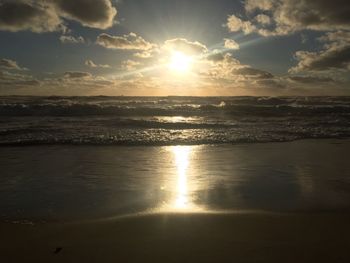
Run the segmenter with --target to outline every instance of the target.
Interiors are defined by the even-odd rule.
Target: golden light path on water
[[[173,151],[175,158],[177,170],[177,178],[178,176],[177,182],[176,197],[175,204],[175,208],[182,209],[186,208],[187,207],[189,203],[188,190],[188,184],[187,171],[189,163],[189,156],[191,152],[191,148],[190,147],[180,146],[174,146]]]
[[[184,213],[189,212],[200,212],[205,210],[194,203],[193,197],[193,193],[195,189],[196,183],[191,177],[189,173],[190,171],[192,158],[195,154],[195,146],[172,146],[168,148],[172,156],[176,171],[174,180],[169,181],[173,183],[168,188],[169,191],[172,192],[172,198],[164,203],[166,204],[158,210],[166,212],[180,212]]]

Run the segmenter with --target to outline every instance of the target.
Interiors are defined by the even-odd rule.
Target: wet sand
[[[59,145],[55,146],[0,147],[0,219],[60,221],[95,219],[138,213],[151,210],[161,212],[173,212],[177,210],[184,210],[188,212],[209,211],[223,211],[260,210],[278,212],[307,212],[332,211],[343,212],[350,211],[350,140],[305,140],[291,142],[254,144],[152,147],[84,146]]]
[[[159,214],[129,217],[92,222],[85,222],[70,224],[42,224],[28,225],[0,224],[0,254],[1,262],[119,262],[299,262],[350,262],[350,214],[286,214],[248,213],[246,214]]]
[[[11,147],[0,148],[1,177],[0,181],[0,262],[194,262],[327,262],[350,263],[350,192],[349,183],[350,167],[349,162],[350,140],[308,140],[282,143],[206,146],[152,147],[79,147],[69,146]]]

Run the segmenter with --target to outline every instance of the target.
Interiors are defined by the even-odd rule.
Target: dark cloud
[[[350,70],[350,32],[338,31],[340,32],[332,32],[327,34],[319,39],[324,42],[324,49],[319,52],[315,52],[301,51],[296,52],[295,56],[298,61],[298,65],[289,70],[293,73],[305,71],[317,71],[340,70]]]
[[[296,67],[292,68],[291,72],[312,71],[322,71],[336,69],[349,69],[350,61],[350,44],[349,46],[333,47],[321,53],[314,52],[300,51],[296,52],[296,59],[299,61]]]
[[[348,0],[290,0],[278,1],[272,1],[274,6],[273,11],[273,16],[279,28],[283,31],[285,30],[283,29],[292,31],[305,29],[320,30],[350,29],[350,6]]]
[[[261,79],[270,79],[274,77],[272,74],[266,71],[261,70],[249,67],[242,67],[244,68],[240,68],[232,70],[232,74],[237,75],[242,75],[246,77]]]
[[[72,79],[89,78],[93,76],[90,73],[86,72],[73,71],[69,71],[64,73],[64,77],[68,79]]]
[[[65,31],[66,27],[63,20],[74,20],[85,26],[94,28],[105,29],[111,27],[117,12],[116,8],[112,6],[111,0],[35,0],[4,0],[0,2],[0,30],[17,32],[18,31],[28,30],[37,33],[59,31]]]
[[[277,78],[273,78],[275,79],[260,79],[256,80],[253,84],[253,86],[257,87],[261,89],[263,88],[268,89],[284,89],[288,88],[285,83],[281,80]]]
[[[66,35],[62,35],[62,37],[61,35],[59,39],[62,43],[69,44],[81,44],[85,43],[85,39],[81,36],[75,37],[76,36]]]
[[[110,49],[131,50],[149,50],[155,47],[155,45],[149,42],[148,42],[141,37],[136,35],[135,33],[131,33],[127,35],[119,36],[112,36],[108,34],[104,33],[100,35],[99,35],[97,39],[97,44],[98,44],[105,47]]]
[[[110,27],[113,25],[113,21],[117,13],[117,11],[112,5],[110,0],[51,0],[54,4],[65,17],[75,20],[81,23],[82,25],[95,28],[105,29]]]
[[[336,0],[332,1],[326,0],[246,0],[244,4],[249,17],[253,17],[252,21],[241,19],[235,15],[229,16],[227,23],[229,30],[233,32],[242,31],[246,34],[254,32],[267,36],[270,35],[284,35],[305,29],[321,31],[346,30],[350,30],[350,5],[348,0]],[[272,24],[271,28],[265,26]]]
[[[311,76],[290,76],[288,79],[295,82],[306,84],[323,83],[331,83],[336,81],[334,79],[329,77]]]
[[[55,10],[48,5],[44,5],[42,1],[37,1],[38,3],[32,1],[16,0],[11,1],[4,1],[0,2],[0,30],[11,31],[15,32],[24,30],[28,30],[39,33],[42,32],[49,32],[56,31],[61,28],[61,24],[62,22]]]

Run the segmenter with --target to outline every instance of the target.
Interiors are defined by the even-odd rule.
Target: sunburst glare
[[[174,51],[170,59],[169,67],[170,69],[171,70],[178,73],[184,73],[189,72],[192,64],[192,58],[189,56],[183,53],[178,51]]]

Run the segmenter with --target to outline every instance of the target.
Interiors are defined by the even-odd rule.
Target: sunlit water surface
[[[0,180],[0,219],[17,220],[25,219],[38,220],[70,220],[90,218],[101,218],[148,212],[179,212],[184,213],[221,211],[221,212],[262,210],[266,211],[289,212],[335,211],[339,212],[350,211],[350,166],[348,162],[350,141],[315,140],[284,143],[209,146],[169,146],[163,147],[65,146],[9,147],[0,148],[1,175]]]

